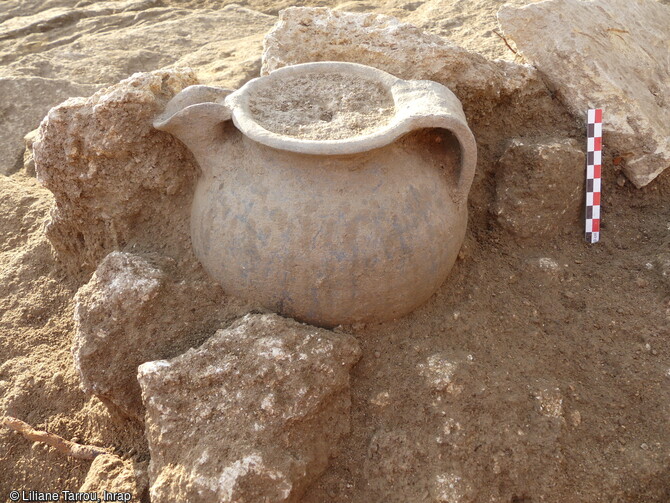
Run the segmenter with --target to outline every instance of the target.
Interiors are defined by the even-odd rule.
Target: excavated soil
[[[280,86],[267,86],[252,93],[249,98],[249,109],[256,122],[266,129],[279,134],[311,140],[333,140],[365,135],[387,124],[394,112],[394,101],[390,93],[379,83],[369,79],[343,74],[329,73],[327,74],[313,74],[283,79]]]
[[[451,275],[429,302],[407,317],[388,323],[339,328],[358,338],[364,355],[352,373],[352,429],[326,473],[308,489],[304,502],[596,502],[670,502],[670,203],[670,176],[667,172],[641,191],[626,183],[611,156],[605,155],[603,170],[602,241],[594,246],[584,242],[579,221],[552,236],[522,241],[499,228],[492,213],[496,153],[480,152],[489,167],[479,173],[469,202],[472,215],[464,247]],[[106,447],[122,457],[142,464],[149,456],[142,428],[110,412],[101,402],[80,392],[70,350],[73,334],[73,297],[80,284],[58,264],[43,231],[53,196],[23,169],[0,178],[0,411],[72,440]],[[77,79],[37,61],[41,50],[70,47],[72,60],[59,60],[62,68],[76,68],[78,28],[106,36],[105,16],[119,16],[111,31],[135,26],[139,33],[159,2],[136,2],[129,16],[106,11],[92,15],[89,3],[70,0],[7,1],[0,8],[0,58],[13,67],[0,69],[2,76],[48,73],[47,78]],[[341,3],[340,10],[377,11],[399,16],[489,56],[516,57],[495,33],[496,0],[429,0],[409,3],[392,1],[380,5],[362,1]],[[92,462],[69,458],[2,428],[0,432],[0,500],[7,500],[10,490],[77,491]],[[264,17],[254,17],[258,34],[239,28],[227,54],[213,47],[199,55],[209,63],[203,80],[238,83],[257,75],[261,33],[267,23]],[[129,47],[128,73],[162,66],[156,46]],[[82,69],[88,83],[105,84],[106,60]],[[288,3],[252,0],[247,7],[272,17]],[[199,2],[167,2],[187,15],[205,7]],[[10,113],[15,104],[0,96],[0,114]],[[229,2],[208,1],[205,6],[219,8]],[[202,54],[222,57],[219,67]],[[37,125],[16,132],[19,138]],[[68,15],[59,9],[77,5]],[[16,16],[36,16],[32,23]]]

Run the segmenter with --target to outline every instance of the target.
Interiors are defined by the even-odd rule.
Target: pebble
[[[582,421],[581,415],[579,411],[573,411],[570,415],[571,421],[573,425],[575,427],[580,425]]]
[[[374,353],[374,357],[376,358],[380,358],[381,354],[379,351],[375,351]]]
[[[60,386],[63,384],[64,378],[63,373],[61,372],[57,372],[53,374],[53,381],[56,386]]]
[[[370,398],[370,403],[379,407],[385,407],[389,405],[390,401],[390,397],[389,392],[385,391],[379,393],[371,399]]]

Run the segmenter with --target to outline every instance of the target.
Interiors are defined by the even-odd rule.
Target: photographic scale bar
[[[595,243],[599,241],[600,237],[601,172],[602,156],[602,109],[589,109],[587,113],[587,156],[586,179],[586,201],[585,224],[585,237],[588,243]]]

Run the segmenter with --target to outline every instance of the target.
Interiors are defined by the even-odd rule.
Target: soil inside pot
[[[255,121],[264,128],[275,133],[299,138],[315,140],[343,139],[368,134],[389,122],[395,112],[393,96],[381,83],[357,76],[340,73],[326,73],[291,77],[284,80],[279,84],[268,85],[255,90],[251,94],[249,100],[249,109]]]

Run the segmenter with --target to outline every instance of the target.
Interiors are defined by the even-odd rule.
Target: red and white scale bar
[[[587,162],[586,185],[586,205],[585,236],[588,243],[598,243],[600,236],[601,169],[602,157],[602,109],[589,109],[587,115]]]

